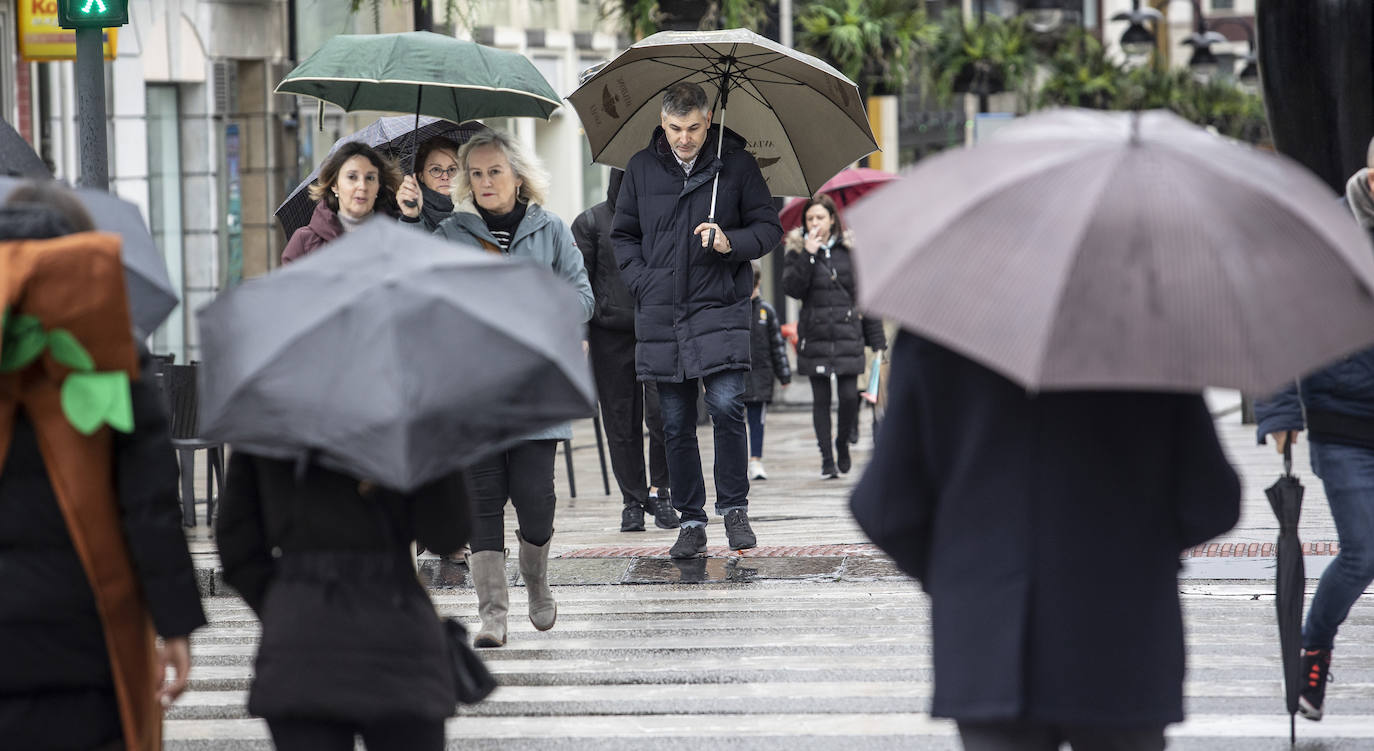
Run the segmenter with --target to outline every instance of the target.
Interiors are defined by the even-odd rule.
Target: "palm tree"
[[[896,93],[905,87],[916,64],[918,46],[934,38],[936,27],[927,21],[923,0],[814,0],[801,7],[798,18],[802,31],[798,38],[798,48],[830,62],[858,85],[865,95]]]

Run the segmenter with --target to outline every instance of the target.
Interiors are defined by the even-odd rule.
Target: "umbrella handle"
[[[1290,430],[1287,434],[1287,439],[1284,444],[1283,456],[1284,470],[1285,476],[1292,477],[1292,444],[1296,434]]]
[[[411,155],[410,174],[418,174],[417,170],[418,150],[418,132],[421,104],[421,99],[423,88],[417,85],[417,93],[415,123],[412,133],[412,142],[413,150]],[[415,208],[419,202],[412,200],[406,200],[402,202],[408,208]]]

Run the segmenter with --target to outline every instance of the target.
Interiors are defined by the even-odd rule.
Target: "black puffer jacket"
[[[454,552],[467,540],[471,527],[469,502],[461,475],[449,475],[407,496],[362,485],[356,478],[311,465],[297,483],[295,463],[262,458],[238,450],[231,459],[216,530],[225,579],[259,615],[263,628],[247,709],[265,718],[306,717],[355,721],[364,724],[403,717],[442,718],[454,713],[456,702],[442,624],[409,562],[409,541],[416,539],[439,555]]]
[[[48,477],[33,426],[21,411],[15,417],[12,439],[0,478],[0,667],[0,708],[8,695],[90,690],[114,692],[110,662],[94,597]],[[151,377],[130,383],[135,429],[132,434],[114,433],[116,496],[129,549],[157,633],[164,637],[185,636],[206,623],[182,527],[177,495],[178,472],[161,395]],[[151,358],[141,350],[141,373],[151,373]],[[54,727],[53,741],[60,744],[64,729]],[[0,710],[0,730],[4,729],[4,712]]]
[[[636,302],[636,370],[639,380],[679,381],[724,371],[749,369],[750,360],[749,321],[752,272],[749,262],[770,252],[781,238],[781,226],[759,167],[740,136],[726,129],[722,157],[715,157],[720,128],[712,125],[691,172],[685,177],[660,128],[655,129],[647,148],[631,157],[617,203],[612,235],[622,276]],[[724,255],[702,246],[700,237],[692,233],[710,214],[713,178],[719,174],[716,220],[729,239],[732,252]]]
[[[623,178],[623,170],[613,169],[608,183],[607,200],[597,204],[578,215],[571,227],[576,244],[581,251],[594,298],[594,312],[589,324],[610,330],[630,332],[634,330],[634,299],[621,276],[611,237],[612,224],[615,212],[615,203]]]
[[[773,307],[759,296],[752,300],[753,309],[751,332],[751,344],[752,354],[751,369],[743,398],[744,402],[772,402],[775,380],[785,385],[791,382],[791,372],[786,353],[786,344],[781,335],[777,314]]]
[[[837,240],[828,251],[824,249],[813,255],[805,251],[801,230],[797,228],[787,235],[782,286],[786,294],[802,302],[798,325],[798,352],[796,373],[800,376],[857,375],[865,370],[864,346],[880,351],[887,346],[880,319],[862,316],[856,308],[856,293],[849,234]]]

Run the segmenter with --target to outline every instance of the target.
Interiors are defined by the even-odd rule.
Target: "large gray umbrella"
[[[6,121],[0,119],[0,175],[32,178],[39,179],[44,178],[51,179],[53,175],[44,162],[16,130]]]
[[[646,146],[653,129],[660,124],[661,94],[668,86],[684,80],[700,84],[715,103],[714,122],[727,125],[745,138],[773,195],[810,196],[839,171],[877,148],[858,87],[829,64],[743,29],[719,31],[661,32],[645,38],[588,77],[567,99],[577,111],[596,162],[623,169],[631,156]]]
[[[1217,385],[1265,394],[1311,369],[1374,342],[1374,251],[1353,218],[1320,181],[1294,162],[1208,133],[1167,112],[1123,113],[1063,110],[1028,116],[977,148],[942,153],[860,200],[845,216],[855,235],[860,306],[970,356],[1034,390],[1104,388],[1190,390]]]
[[[139,207],[109,192],[90,188],[78,188],[73,190],[99,230],[121,235],[121,258],[124,268],[132,321],[142,336],[151,335],[179,303],[179,296],[171,281],[163,255],[156,245]],[[0,177],[0,202],[4,201],[13,190],[26,181],[14,178]]]
[[[314,455],[321,463],[405,492],[509,445],[539,428],[593,414],[597,398],[582,347],[582,317],[574,289],[544,268],[455,245],[379,217],[283,270],[232,288],[198,312],[202,357],[199,398],[201,433],[207,438],[280,459]]]

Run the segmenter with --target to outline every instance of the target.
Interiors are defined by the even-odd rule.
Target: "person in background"
[[[913,333],[901,332],[893,347],[887,412],[870,463],[852,494],[851,509],[863,531],[924,589],[930,599],[934,682],[931,716],[956,719],[966,751],[1044,751],[1068,743],[1076,751],[1163,751],[1165,725],[1183,720],[1185,645],[1177,577],[1181,552],[1231,529],[1240,515],[1240,484],[1221,447],[1202,394],[1136,392],[1031,392],[990,369]]]
[[[420,223],[423,206],[420,189],[413,176],[402,177],[398,168],[374,149],[360,142],[350,142],[341,146],[325,160],[314,183],[309,188],[309,197],[317,203],[309,223],[293,233],[282,253],[282,264],[288,264],[308,254],[360,225],[378,212],[412,223]]]
[[[682,515],[679,535],[669,554],[679,559],[702,557],[706,550],[706,493],[697,438],[697,397],[704,384],[706,406],[714,424],[716,512],[722,516],[729,546],[736,550],[756,547],[757,540],[748,518],[747,441],[743,395],[750,365],[750,274],[748,262],[771,252],[781,238],[781,227],[767,183],[741,135],[711,123],[712,111],[704,90],[697,83],[681,82],[669,86],[662,96],[660,125],[649,136],[647,146],[630,158],[616,209],[612,237],[622,276],[636,303],[636,371],[638,379],[658,381],[674,508]]]
[[[420,222],[425,231],[431,233],[453,212],[453,203],[451,195],[452,184],[460,169],[457,158],[458,146],[446,138],[435,137],[420,145],[416,154],[417,179],[422,196]]]
[[[118,351],[138,365],[127,385],[133,422],[130,433],[103,426],[87,435],[74,428],[56,405],[33,396],[48,373],[42,361],[21,372],[0,372],[0,422],[4,448],[0,470],[0,746],[18,749],[122,749],[144,751],[160,748],[162,712],[186,690],[191,670],[190,634],[206,622],[181,521],[178,499],[178,471],[163,403],[148,350],[134,342],[126,305],[101,304],[125,297],[123,272],[102,276],[83,259],[82,268],[70,270],[82,288],[66,293],[86,305],[93,320],[67,324],[98,362]],[[74,193],[54,182],[16,186],[0,211],[0,247],[15,239],[71,244],[95,226]],[[25,290],[25,301],[11,315],[36,307],[51,290],[36,286]],[[85,333],[105,326],[104,336]]]
[[[667,466],[656,382],[635,379],[634,300],[621,277],[610,236],[616,201],[623,178],[623,170],[611,169],[606,200],[582,212],[572,223],[572,232],[582,255],[595,299],[595,309],[588,327],[588,345],[613,469],[623,500],[620,532],[644,531],[644,512],[652,514],[657,528],[676,529],[679,521],[669,499]],[[644,428],[647,424],[649,435],[649,484],[645,483]],[[662,490],[650,496],[650,487]]]
[[[779,381],[784,388],[791,382],[791,373],[777,315],[773,307],[760,296],[762,269],[759,261],[752,261],[753,281],[753,308],[751,332],[751,369],[743,398],[746,406],[749,432],[750,460],[748,470],[750,480],[767,480],[767,475],[762,461],[767,404],[772,402],[774,381]]]
[[[514,446],[471,467],[468,475],[477,514],[468,565],[477,595],[481,627],[473,639],[476,647],[500,647],[506,643],[509,601],[505,568],[504,510],[508,499],[514,507],[518,521],[519,567],[529,601],[529,617],[536,630],[550,630],[556,623],[557,607],[546,577],[555,514],[554,463],[557,443],[571,437],[571,425],[565,423],[529,436]],[[454,189],[455,211],[434,233],[452,241],[542,266],[567,281],[581,299],[583,322],[591,317],[594,301],[581,254],[567,225],[543,207],[549,180],[538,160],[509,135],[495,130],[477,134],[459,150],[460,171]]]
[[[1319,721],[1324,715],[1324,696],[1338,628],[1345,622],[1351,608],[1374,580],[1374,348],[1352,354],[1255,404],[1258,440],[1273,439],[1278,453],[1305,428],[1310,431],[1310,459],[1313,472],[1321,478],[1339,541],[1339,553],[1324,571],[1309,607],[1303,630],[1303,687],[1299,700],[1299,712],[1307,719]],[[1343,202],[1374,242],[1374,140],[1370,143],[1367,166],[1350,177]]]
[[[827,195],[817,194],[804,204],[803,227],[790,232],[785,242],[783,289],[790,296],[801,301],[797,332],[799,338],[796,373],[810,378],[813,397],[813,424],[821,456],[821,479],[833,479],[851,470],[850,438],[857,429],[859,405],[858,378],[866,368],[865,345],[880,351],[887,347],[881,320],[860,314],[856,307],[856,288],[851,249],[852,237],[844,231],[834,203]],[[831,375],[835,377],[838,412],[832,450],[831,415]]]

